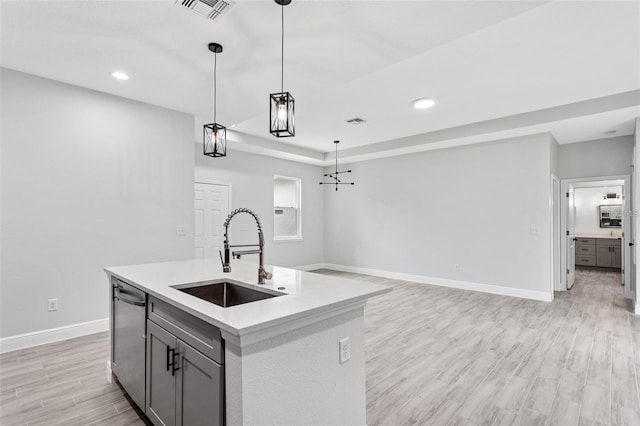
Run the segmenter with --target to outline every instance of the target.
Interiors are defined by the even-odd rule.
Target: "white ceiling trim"
[[[615,137],[633,134],[635,118],[640,117],[640,89],[618,94],[531,112],[450,128],[413,136],[342,150],[337,154],[341,163],[365,161],[432,150],[448,148],[511,138],[549,133],[555,136],[554,129],[564,129],[582,126],[585,119],[591,122],[596,122],[602,119],[609,121],[624,122],[625,126],[616,132]],[[229,131],[229,148],[284,159],[322,166],[332,165],[335,160],[335,152],[320,153],[317,151],[237,132]],[[559,143],[570,143],[580,141],[565,139]],[[601,139],[608,136],[602,134],[593,139]]]

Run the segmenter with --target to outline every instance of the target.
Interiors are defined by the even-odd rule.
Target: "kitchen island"
[[[163,415],[162,423],[188,426],[189,411],[194,411],[193,400],[176,402],[176,409],[165,414],[153,410],[153,398],[180,400],[179,394],[186,389],[187,368],[207,370],[221,383],[211,388],[211,383],[201,380],[199,386],[209,386],[208,391],[198,393],[197,400],[206,401],[208,397],[222,401],[221,422],[231,425],[276,424],[366,424],[364,336],[364,306],[369,298],[392,290],[385,286],[278,267],[267,267],[274,277],[263,285],[258,285],[257,264],[239,261],[232,262],[232,273],[223,273],[219,260],[209,259],[105,268],[112,288],[112,363],[114,355],[128,349],[114,348],[113,336],[131,327],[117,325],[118,283],[132,286],[144,294],[146,310],[145,345],[146,376],[144,396],[138,398],[140,408],[153,420]],[[232,282],[244,288],[267,294],[268,298],[228,307],[219,306],[185,291],[221,280]],[[154,350],[164,349],[164,339],[151,341],[153,334],[163,336],[173,331],[177,345],[166,344],[166,374],[163,367],[154,370],[150,356]],[[177,389],[168,396],[153,387],[155,383],[176,378]],[[179,353],[201,357],[191,365],[186,358],[174,357]],[[182,341],[193,339],[191,346]],[[221,423],[217,419],[205,424]],[[190,327],[197,331],[189,333]]]

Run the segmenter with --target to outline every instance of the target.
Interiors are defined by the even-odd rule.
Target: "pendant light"
[[[295,136],[295,101],[291,93],[284,91],[283,79],[284,69],[284,6],[290,4],[292,0],[274,0],[277,4],[281,6],[281,92],[270,94],[270,133],[277,137],[291,137]]]
[[[214,53],[213,94],[213,123],[204,125],[203,130],[203,135],[204,155],[215,157],[222,157],[226,156],[226,128],[216,122],[216,108],[217,82],[216,78],[217,68],[217,54],[223,51],[222,45],[215,43],[209,43],[208,48],[210,51]]]
[[[342,180],[338,178],[339,174],[347,173],[351,173],[351,170],[342,171],[338,171],[338,147],[339,141],[334,141],[335,147],[335,172],[331,173],[324,174],[324,176],[334,180],[331,182],[319,182],[320,185],[335,185],[335,190],[338,191],[338,185],[355,185],[355,182],[342,182]]]

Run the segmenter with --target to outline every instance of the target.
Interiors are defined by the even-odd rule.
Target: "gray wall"
[[[551,141],[548,134],[361,162],[350,165],[355,186],[325,193],[325,258],[329,263],[527,290],[550,293],[550,222],[549,205],[551,162]],[[454,271],[454,264],[460,265],[461,271]]]
[[[177,224],[193,229],[193,118],[185,114],[9,70],[1,69],[1,117],[2,125],[1,192],[2,196],[1,237],[0,336],[4,337],[105,318],[108,314],[108,283],[102,267],[113,265],[165,261],[192,257],[193,243],[191,238],[175,236]],[[59,311],[46,312],[49,298],[59,298]]]
[[[558,152],[560,179],[619,175],[630,174],[630,165],[632,161],[634,139],[632,135],[561,145]]]
[[[231,209],[245,207],[254,210],[262,220],[265,238],[265,263],[281,266],[301,266],[324,262],[323,187],[318,184],[322,176],[323,168],[306,164],[272,158],[240,151],[229,151],[228,156],[223,158],[213,158],[204,156],[201,152],[202,145],[197,144],[195,156],[195,176],[197,180],[231,183]],[[273,241],[273,227],[274,175],[301,178],[302,226],[302,240],[286,241]],[[236,244],[245,243],[250,244],[256,242],[255,224],[248,215],[240,215],[233,219],[231,227],[232,243]],[[256,261],[258,256],[245,256],[243,260]],[[246,231],[241,227],[246,224]]]

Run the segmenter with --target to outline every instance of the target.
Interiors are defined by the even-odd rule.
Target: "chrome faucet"
[[[224,223],[225,230],[223,270],[226,273],[231,272],[230,255],[230,248],[237,247],[258,247],[258,250],[253,250],[233,251],[231,254],[235,259],[240,259],[242,255],[255,254],[259,254],[258,284],[265,284],[265,280],[270,280],[273,275],[264,269],[264,238],[260,220],[256,214],[252,210],[245,208],[238,208],[229,214]],[[255,220],[257,224],[259,241],[258,244],[230,245],[228,235],[230,222],[233,217],[240,213],[246,213],[252,216]]]

